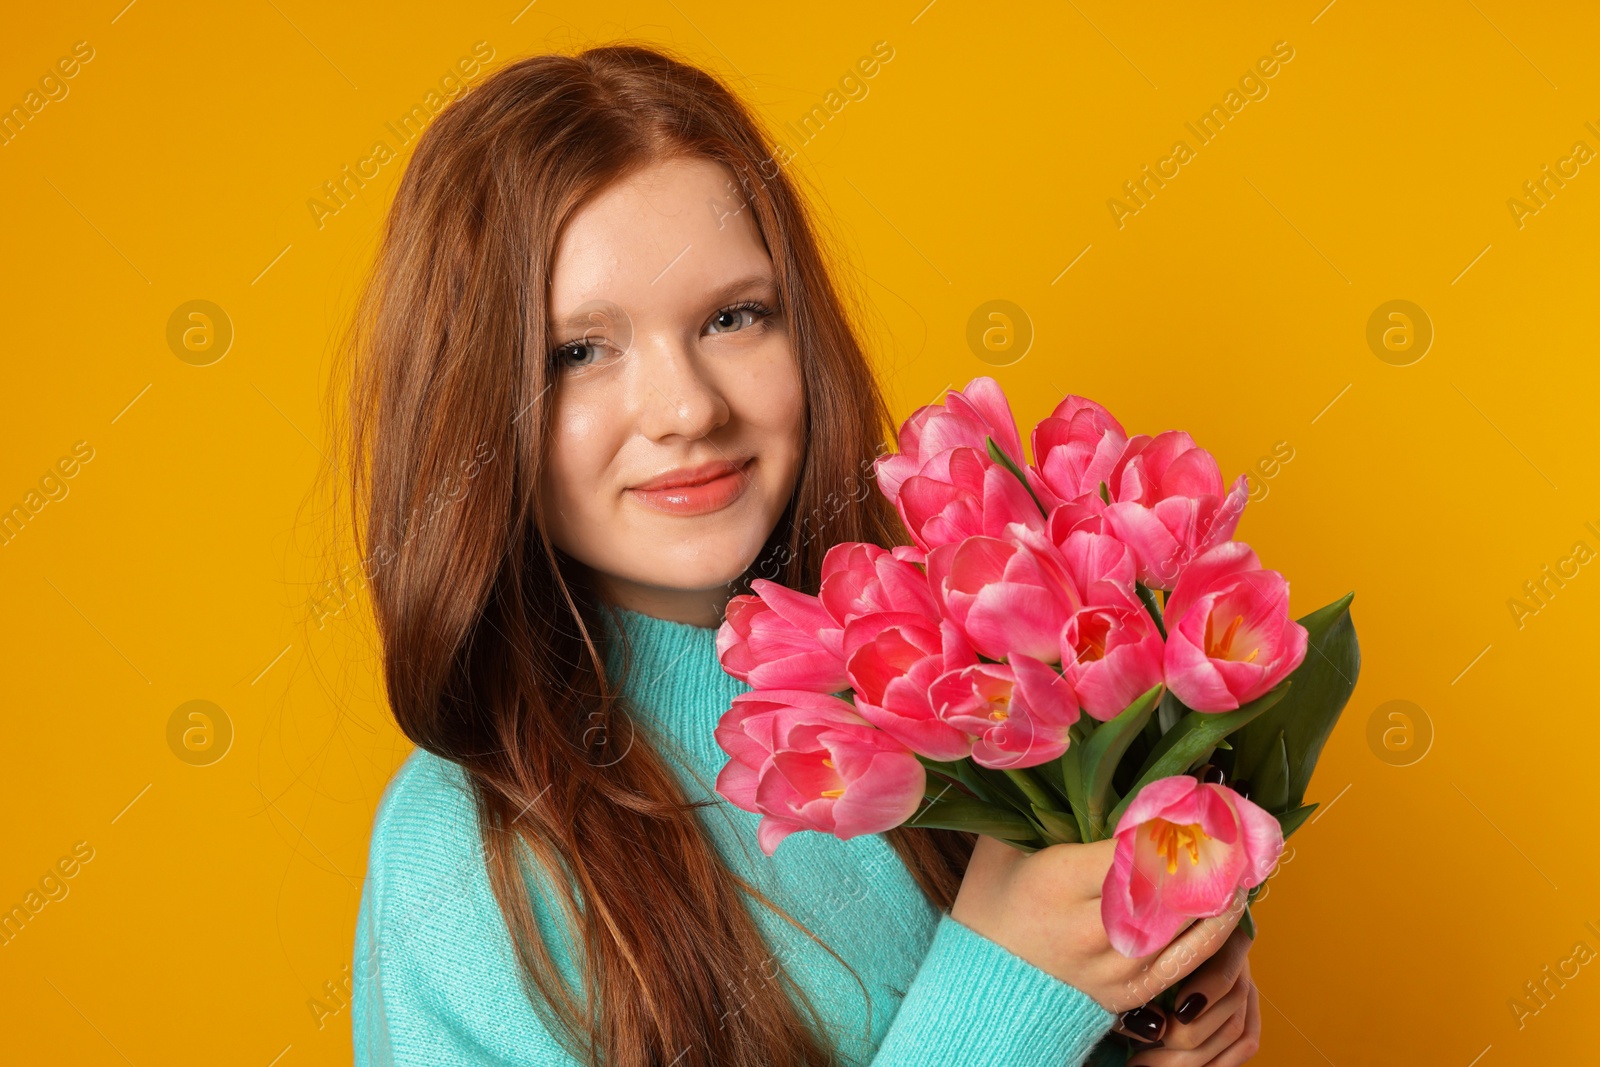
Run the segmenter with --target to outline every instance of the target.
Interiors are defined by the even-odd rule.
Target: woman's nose
[[[730,409],[716,382],[708,376],[699,356],[691,344],[675,339],[636,338],[634,343],[640,347],[635,364],[639,372],[641,431],[654,440],[676,434],[692,440],[705,437],[728,421]]]

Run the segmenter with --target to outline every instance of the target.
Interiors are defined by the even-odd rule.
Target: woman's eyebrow
[[[771,292],[775,286],[774,277],[769,273],[764,272],[738,278],[711,291],[708,295],[708,301],[721,304],[740,293],[758,288],[765,292]]]
[[[614,317],[627,317],[625,312],[606,302],[598,302],[564,319],[551,322],[551,329],[560,333],[579,332],[591,327],[608,325]],[[775,279],[769,271],[740,277],[713,289],[706,298],[709,304],[719,305],[739,294],[753,290],[772,294],[775,290]]]

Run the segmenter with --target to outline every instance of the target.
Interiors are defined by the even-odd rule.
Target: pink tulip
[[[835,693],[847,688],[842,645],[843,630],[817,599],[761,578],[750,583],[757,596],[744,595],[730,599],[717,634],[717,650],[724,671],[755,688],[804,689],[821,693]]]
[[[959,447],[939,453],[901,484],[895,503],[907,530],[921,548],[928,550],[975,535],[999,536],[1007,525],[1016,521],[1043,531],[1046,519],[1022,482],[1011,472],[971,447]]]
[[[1064,544],[1068,536],[1075,532],[1083,532],[1101,534],[1111,532],[1104,519],[1107,506],[1097,492],[1055,505],[1045,504],[1050,508],[1046,526],[1046,534],[1053,543]]]
[[[836,626],[843,627],[856,617],[881,612],[908,612],[936,619],[938,610],[923,570],[900,553],[864,542],[847,542],[833,546],[825,555],[822,566],[819,599]]]
[[[960,390],[947,392],[944,403],[921,406],[903,423],[898,436],[900,452],[878,458],[874,466],[881,489],[890,500],[897,502],[903,481],[922,471],[928,462],[940,454],[959,447],[972,448],[987,459],[986,437],[992,437],[1000,449],[1021,467],[1024,458],[1016,423],[1003,390],[993,378],[977,377]]]
[[[1230,490],[1225,489],[1216,460],[1182,431],[1168,431],[1151,438],[1141,435],[1130,439],[1107,485],[1112,501],[1103,511],[1108,529],[1132,548],[1138,561],[1139,579],[1150,588],[1171,589],[1189,559],[1232,537],[1248,497],[1247,478],[1241,474]]]
[[[846,701],[817,693],[797,690],[758,690],[738,695],[715,729],[715,737],[730,758],[717,777],[716,791],[736,807],[762,815],[757,836],[762,851],[770,857],[781,840],[796,830],[816,830],[845,839],[891,829],[914,815],[923,798],[926,780],[924,767],[908,749],[855,713]]]
[[[1115,717],[1139,696],[1163,680],[1163,641],[1146,607],[1138,600],[1134,585],[1135,563],[1131,551],[1114,537],[1081,531],[1070,534],[1061,546],[1065,566],[1085,606],[1070,616],[1060,635],[1062,668],[1084,711],[1102,722]]]
[[[1062,633],[1063,672],[1077,695],[1083,710],[1099,721],[1109,721],[1129,706],[1137,697],[1163,681],[1164,644],[1146,608],[1131,597],[1118,604],[1102,604],[1084,608],[1071,618]]]
[[[1262,569],[1254,552],[1244,542],[1226,541],[1189,562],[1164,608],[1166,631],[1165,669],[1168,686],[1187,707],[1200,711],[1229,711],[1253,700],[1274,687],[1300,665],[1307,653],[1308,631],[1289,616],[1289,584],[1279,572]]]
[[[1166,946],[1191,918],[1219,916],[1234,904],[1239,890],[1260,884],[1269,876],[1283,848],[1283,836],[1277,819],[1227,787],[1182,775],[1157,780],[1143,787],[1118,821],[1113,865],[1104,882],[1101,902],[1102,920],[1112,946],[1128,958],[1148,956]]]
[[[930,687],[942,674],[978,661],[953,624],[923,615],[888,612],[856,617],[845,628],[848,677],[855,692],[856,712],[922,756],[946,762],[966,757],[972,751],[973,737],[941,719],[930,699]]]
[[[1101,405],[1082,397],[1069,395],[1060,402],[1052,414],[1037,425],[1031,434],[1035,464],[1024,472],[1047,511],[1062,503],[1078,501],[1087,496],[1098,502],[1100,485],[1108,480],[1127,443],[1127,436],[1120,423]]]
[[[1050,666],[1030,656],[1014,655],[1009,664],[979,663],[944,673],[934,682],[929,695],[941,719],[975,739],[970,749],[973,760],[982,766],[1001,769],[1031,767],[1059,757],[1069,746],[1069,729],[1078,718],[1078,706],[1069,683]]]
[[[1041,534],[1015,523],[1007,529],[1011,539],[978,536],[930,550],[927,562],[927,578],[944,616],[955,623],[976,652],[996,661],[1014,654],[1032,657],[1048,664],[1059,661],[1061,629],[1082,604],[1060,551]]]

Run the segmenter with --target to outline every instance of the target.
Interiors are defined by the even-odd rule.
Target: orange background
[[[674,45],[725,76],[769,119],[835,236],[899,414],[980,373],[996,375],[1028,426],[1068,390],[1101,400],[1135,432],[1186,427],[1233,473],[1261,470],[1239,534],[1292,579],[1297,615],[1353,589],[1366,669],[1309,793],[1323,802],[1257,907],[1265,1064],[1522,1064],[1583,1059],[1600,999],[1600,972],[1576,962],[1519,1021],[1509,1003],[1584,944],[1599,951],[1600,880],[1592,824],[1597,613],[1600,494],[1594,431],[1600,172],[1581,163],[1535,214],[1507,206],[1582,141],[1600,151],[1596,13],[1581,4],[1526,8],[1501,0],[1390,5],[1350,0],[1258,5],[1227,13],[1089,1],[1011,11],[949,0],[781,8],[703,2],[359,5],[347,11],[298,0],[231,6],[107,2],[12,11],[0,43],[0,106],[19,105],[81,40],[94,54],[0,151],[8,341],[0,429],[0,508],[44,502],[0,551],[7,691],[0,908],[23,903],[65,856],[73,874],[0,953],[6,1044],[18,1062],[310,1065],[350,1061],[349,1012],[327,989],[345,980],[373,807],[407,749],[378,697],[371,640],[354,604],[318,619],[330,557],[326,501],[311,492],[327,446],[327,355],[404,162],[393,160],[319,227],[309,203],[484,41],[497,66],[518,55],[630,37]],[[217,304],[235,333],[221,360],[196,367],[168,343],[168,318],[197,298]],[[1435,332],[1424,358],[1368,347],[1368,318],[1396,298],[1419,306]],[[1205,146],[1186,130],[1282,40],[1294,54]],[[1034,333],[1027,354],[968,347],[969,316],[991,299],[1014,303]],[[894,56],[803,144],[784,123],[799,123],[880,40]],[[1120,229],[1108,202],[1182,138],[1194,154]],[[211,701],[233,731],[227,752],[187,750],[168,722],[191,700]],[[1582,541],[1588,550],[1520,623],[1508,603]],[[49,476],[80,441],[93,455],[67,478]],[[1416,706],[1407,722],[1378,709],[1397,699]]]

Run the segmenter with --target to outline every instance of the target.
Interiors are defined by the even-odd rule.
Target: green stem
[[[1017,785],[1033,804],[1048,810],[1056,810],[1056,801],[1046,788],[1025,769],[1005,769],[1006,776]]]
[[[1023,473],[1015,462],[1001,450],[991,437],[986,437],[987,450],[990,457],[1010,471],[1021,483],[1030,496],[1042,515],[1048,516],[1049,512],[1039,499]]]

